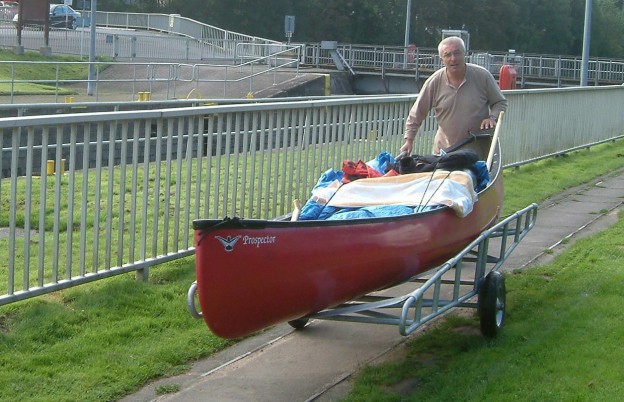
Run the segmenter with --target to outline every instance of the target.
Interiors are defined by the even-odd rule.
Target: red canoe
[[[488,186],[480,192],[471,212],[466,217],[459,217],[455,211],[448,207],[403,216],[356,219],[345,221],[314,220],[303,221],[226,218],[222,220],[202,219],[192,222],[195,233],[197,291],[203,319],[214,334],[226,338],[241,337],[275,324],[300,318],[340,304],[380,289],[404,282],[416,275],[436,267],[455,255],[485,230],[498,220],[502,205],[503,193],[500,152],[497,139],[491,147],[491,136],[480,136],[466,147],[476,151],[483,158],[488,160],[490,179]]]

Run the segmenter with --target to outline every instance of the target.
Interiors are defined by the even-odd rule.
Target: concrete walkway
[[[261,334],[243,341],[211,357],[196,363],[189,372],[179,376],[160,380],[121,401],[173,401],[177,402],[214,401],[256,401],[337,401],[350,390],[352,376],[364,365],[401,355],[404,343],[418,333],[406,338],[399,335],[397,327],[389,326],[323,321],[312,321],[304,330],[295,332],[285,324],[274,327]],[[536,225],[505,263],[504,270],[511,270],[548,262],[580,237],[590,235],[606,228],[617,220],[617,212],[624,199],[624,169],[549,199],[540,205]],[[157,396],[154,390],[161,385],[180,385],[180,391],[174,394]]]

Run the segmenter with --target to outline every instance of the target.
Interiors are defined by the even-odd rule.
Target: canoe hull
[[[472,212],[464,218],[458,217],[453,210],[447,207],[423,213],[396,217],[362,219],[347,221],[284,221],[233,219],[195,221],[196,269],[198,296],[203,318],[212,332],[220,337],[233,338],[244,336],[274,324],[299,318],[348,301],[374,291],[404,282],[413,276],[436,267],[455,255],[498,219],[502,203],[503,190],[501,177],[496,174],[490,186],[481,192]]]

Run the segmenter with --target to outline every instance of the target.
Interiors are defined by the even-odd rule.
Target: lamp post
[[[409,43],[410,31],[411,10],[411,0],[407,0],[406,19],[405,30],[405,34],[404,45],[406,49]]]
[[[587,86],[588,78],[588,64],[590,43],[591,31],[592,0],[586,0],[584,30],[583,48],[582,55],[581,78],[580,86]]]
[[[406,17],[405,29],[404,46],[404,68],[407,68],[408,51],[408,47],[410,39],[410,32],[411,10],[411,0],[407,0]]]
[[[94,81],[95,75],[95,68],[94,61],[95,63],[96,25],[97,0],[91,0],[90,28],[90,38],[89,59],[88,78],[87,95],[92,96],[94,95],[95,89],[94,90],[95,85]]]

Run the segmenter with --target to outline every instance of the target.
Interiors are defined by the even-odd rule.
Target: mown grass
[[[184,372],[192,362],[226,347],[232,343],[212,335],[202,321],[191,318],[186,308],[186,290],[195,277],[193,257],[151,268],[149,283],[137,281],[132,274],[126,274],[0,308],[0,400],[41,401],[92,401],[115,400],[136,390],[151,380]],[[412,350],[405,362],[368,369],[351,400],[399,400],[412,397],[412,393],[398,394],[392,391],[398,381],[416,379],[419,393],[412,398],[443,400],[469,400],[478,398],[483,389],[495,389],[486,399],[500,391],[505,399],[505,392],[493,387],[489,378],[504,380],[510,395],[522,395],[523,389],[514,387],[514,375],[538,376],[529,371],[541,370],[543,384],[562,375],[562,366],[553,367],[562,352],[557,350],[558,342],[581,342],[568,352],[572,356],[588,356],[602,348],[613,350],[619,345],[606,331],[594,335],[605,339],[593,344],[580,336],[597,325],[599,316],[609,316],[604,326],[615,334],[623,332],[618,323],[617,300],[605,278],[621,284],[621,277],[612,277],[620,254],[606,253],[609,248],[621,251],[616,239],[621,237],[620,232],[599,241],[605,243],[605,249],[584,241],[569,261],[584,258],[586,262],[581,276],[571,262],[563,268],[546,268],[510,276],[508,280],[509,299],[508,321],[502,336],[491,343],[480,338],[475,320],[462,318],[444,322],[442,326],[411,346]],[[507,197],[505,210],[509,212],[557,193],[567,188],[624,166],[624,159],[614,154],[612,148],[621,147],[622,141],[574,153],[565,158],[559,158],[505,172]],[[603,365],[599,358],[592,358],[591,365],[598,375],[591,377],[578,373],[580,384],[600,391],[612,377],[605,377],[602,372],[615,367],[612,358]],[[603,257],[613,262],[608,275],[600,269]],[[467,394],[446,398],[447,388],[454,388]],[[554,390],[553,399],[568,386],[562,381]],[[577,275],[593,285],[584,287],[574,281]],[[503,379],[505,370],[515,366],[516,372]],[[593,307],[598,314],[596,319],[587,321]],[[175,383],[158,393],[175,392]],[[557,178],[552,180],[534,180],[538,175]],[[532,194],[527,202],[522,198],[527,191]],[[595,271],[595,276],[583,275],[591,269]],[[608,295],[609,300],[595,299],[604,294]],[[518,348],[520,354],[505,356]],[[547,348],[550,354],[542,353],[542,348]],[[573,169],[591,170],[581,173]],[[623,357],[615,353],[614,359]]]
[[[624,331],[624,312],[621,308],[622,286],[624,282],[624,217],[617,224],[601,234],[578,242],[548,265],[507,275],[507,319],[501,336],[491,341],[480,336],[477,318],[454,316],[444,320],[441,325],[409,342],[407,354],[403,360],[364,369],[347,401],[468,401],[485,400],[508,401],[619,401],[624,389],[621,370],[616,369],[624,358],[624,349],[620,347],[621,335]]]
[[[514,168],[504,169],[504,176],[505,196],[503,214],[508,215],[534,202],[539,202],[563,191],[589,181],[601,175],[617,174],[617,170],[624,167],[624,140],[617,140],[586,149],[581,150]]]
[[[184,258],[152,272],[149,283],[138,281],[129,274],[0,308],[0,400],[41,401],[94,401],[115,400],[139,387],[154,378],[178,374],[188,369],[190,362],[228,346],[231,342],[212,336],[201,322],[191,317],[186,310],[186,292],[194,277],[193,260]]]
[[[88,68],[79,57],[71,56],[55,56],[48,59],[36,52],[26,52],[19,56],[12,51],[0,49],[0,62],[16,62],[14,63],[0,63],[0,81],[8,81],[12,80],[21,81],[51,81],[38,83],[28,82],[16,82],[12,88],[11,82],[0,82],[0,95],[7,95],[12,93],[16,95],[44,94],[72,94],[76,92],[55,85],[55,81],[74,80],[85,80],[88,76]],[[58,64],[58,71],[56,67],[56,62],[63,62],[68,64]]]

